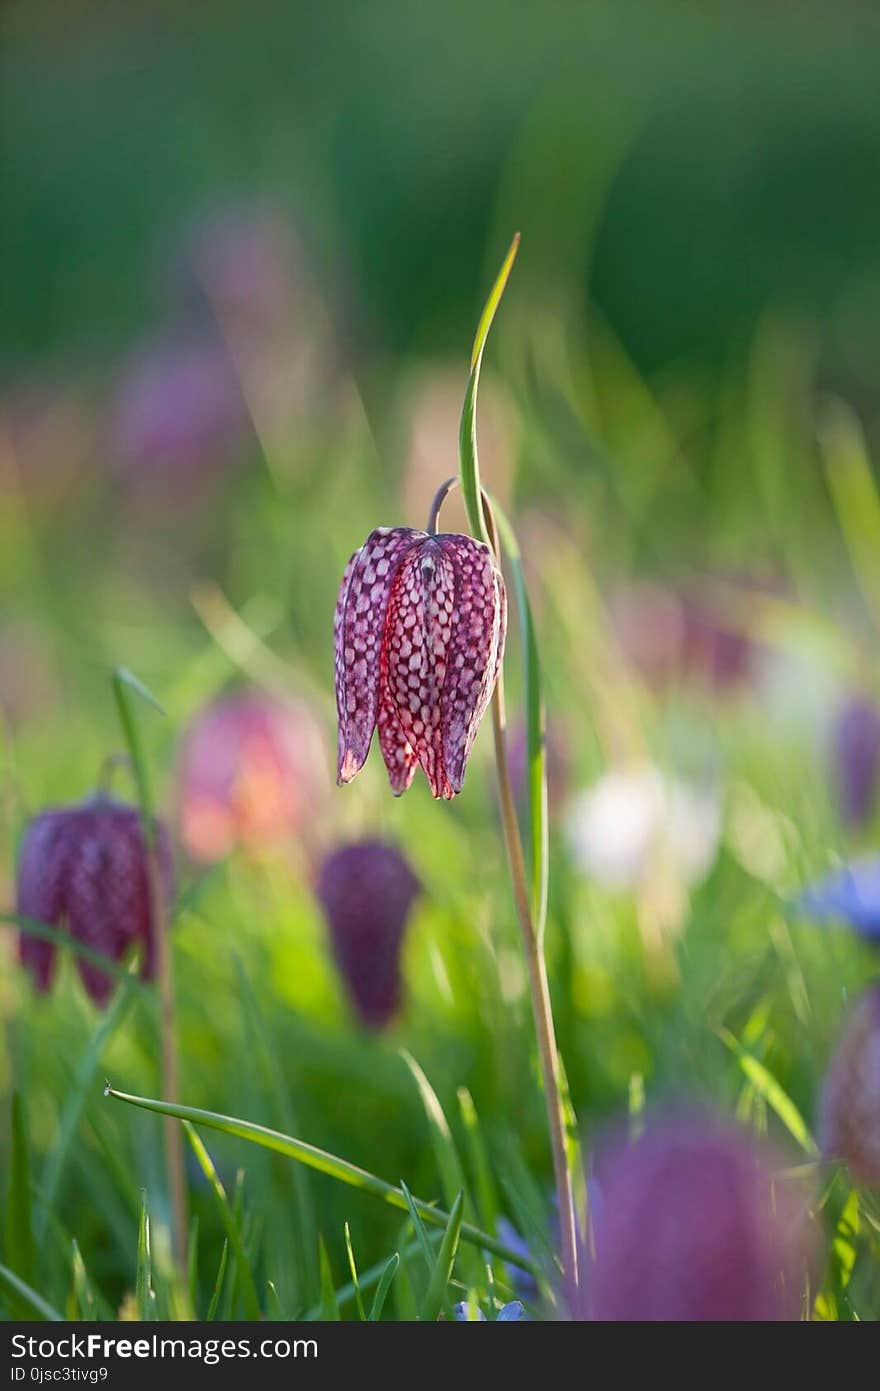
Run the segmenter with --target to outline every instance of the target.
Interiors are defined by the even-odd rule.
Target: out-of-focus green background
[[[785,1136],[785,1127],[719,1035],[745,1041],[811,1124],[844,998],[870,977],[867,949],[785,915],[786,895],[873,837],[839,823],[828,732],[848,695],[876,697],[877,548],[870,457],[878,445],[880,347],[880,18],[862,3],[398,4],[93,4],[7,3],[0,60],[0,685],[3,719],[1,896],[11,907],[15,845],[28,813],[89,791],[104,757],[119,746],[108,673],[123,663],[158,695],[168,716],[142,715],[155,781],[173,823],[179,735],[204,703],[242,679],[310,701],[333,747],[331,612],[345,560],[376,524],[421,526],[433,488],[457,469],[457,414],[478,310],[514,229],[523,233],[518,263],[488,351],[481,435],[488,474],[519,526],[539,627],[550,720],[569,794],[647,756],[667,772],[713,783],[721,809],[720,844],[702,881],[621,894],[578,872],[561,790],[554,832],[549,951],[561,1046],[578,1115],[590,1136],[639,1097],[698,1096]],[[181,857],[184,901],[175,931],[184,1093],[188,1101],[297,1132],[431,1198],[441,1192],[422,1103],[397,1049],[419,1059],[462,1141],[456,1090],[468,1086],[497,1160],[500,1203],[522,1228],[525,1190],[540,1204],[550,1178],[526,995],[498,830],[486,732],[459,801],[436,807],[421,784],[393,803],[374,757],[353,789],[326,791],[303,844],[267,864],[236,856],[203,878]],[[14,1086],[25,1094],[38,1193],[58,1155],[51,1205],[38,1210],[45,1263],[34,1283],[62,1306],[71,1282],[71,1237],[109,1308],[133,1287],[140,1185],[152,1194],[162,1254],[161,1126],[99,1097],[103,1072],[131,1091],[158,1092],[154,1015],[139,1001],[105,1033],[69,968],[47,999],[34,995],[2,930],[0,1114]],[[306,862],[342,838],[381,834],[405,850],[425,886],[406,944],[407,1006],[387,1036],[365,1039],[352,1019],[330,960]],[[289,1166],[218,1139],[215,1156],[230,1187],[241,1167],[253,1257],[291,1315],[317,1299],[316,1228],[325,1236],[337,1285],[345,1282],[344,1218],[365,1266],[392,1250],[396,1219],[320,1178],[304,1194]],[[146,354],[173,353],[149,404],[170,429],[193,409],[172,358],[179,343],[221,351],[243,411],[191,473],[156,470],[119,427],[128,383]],[[641,606],[644,584],[706,598],[724,633],[755,644],[754,670],[733,696],[713,683],[650,683],[638,663],[667,610]],[[210,1292],[223,1234],[195,1175],[202,1224],[199,1293]],[[228,257],[212,281],[211,229],[257,227],[257,252]],[[518,645],[508,661],[512,725],[519,719]],[[243,266],[259,315],[227,288]],[[636,605],[635,657],[615,626]]]

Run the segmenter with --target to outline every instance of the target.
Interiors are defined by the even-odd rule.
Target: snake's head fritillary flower
[[[822,1094],[820,1132],[823,1151],[828,1157],[844,1161],[854,1182],[880,1188],[880,984],[875,984],[856,1003],[845,1024],[843,1034],[825,1079]]]
[[[876,804],[880,766],[880,712],[875,705],[863,699],[853,699],[846,703],[836,717],[832,731],[833,759],[840,813],[845,824],[851,826],[864,825],[870,818]]]
[[[486,545],[462,534],[430,534],[406,528],[376,529],[349,562],[343,577],[335,615],[335,676],[339,728],[338,783],[349,783],[365,763],[375,727],[393,791],[398,796],[409,787],[417,767],[421,764],[434,797],[450,799],[462,789],[467,761],[481,720],[493,692],[503,654],[506,625],[506,600],[503,580]]]
[[[806,917],[822,922],[843,922],[869,943],[880,946],[880,857],[874,856],[844,865],[809,887],[795,901],[794,907]]]
[[[611,1142],[596,1163],[603,1200],[593,1215],[593,1250],[582,1247],[583,1281],[571,1305],[574,1318],[602,1321],[788,1321],[799,1318],[813,1247],[802,1194],[790,1180],[774,1179],[778,1157],[741,1132],[710,1119],[669,1117],[653,1123],[635,1143]]]
[[[314,715],[305,703],[283,701],[256,690],[243,690],[216,700],[198,713],[184,735],[179,764],[179,813],[182,842],[194,859],[210,863],[224,858],[238,846],[251,852],[289,841],[315,813],[325,799],[328,784],[323,735]]]
[[[327,856],[320,870],[316,890],[328,924],[333,952],[348,994],[363,1023],[376,1029],[388,1023],[399,1007],[401,995],[400,954],[409,913],[421,884],[401,854],[394,847],[371,840],[343,846]]]
[[[100,795],[79,805],[47,810],[36,816],[27,826],[21,847],[17,880],[17,909],[21,915],[66,931],[83,944],[118,963],[134,945],[142,952],[142,976],[149,980],[155,972],[155,926],[151,907],[147,858],[139,809]],[[23,933],[20,939],[20,960],[31,972],[40,991],[49,989],[55,966],[55,945]],[[105,1006],[113,987],[112,978],[90,961],[77,956],[77,966],[88,993],[97,1005]],[[170,901],[173,889],[173,872],[170,845],[165,827],[157,824],[157,845],[166,901]]]

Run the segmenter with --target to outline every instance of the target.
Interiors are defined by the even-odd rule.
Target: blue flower
[[[496,1321],[525,1321],[525,1312],[522,1303],[517,1299],[502,1306],[496,1317]],[[461,1301],[454,1306],[455,1321],[488,1321],[486,1315],[479,1307],[473,1313],[467,1301]]]
[[[795,900],[795,907],[806,916],[822,921],[840,920],[846,922],[861,936],[880,946],[880,856],[845,865],[811,886]]]

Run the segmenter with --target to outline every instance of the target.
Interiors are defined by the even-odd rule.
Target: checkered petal
[[[49,810],[35,817],[26,828],[21,847],[17,878],[17,909],[20,914],[50,926],[61,927],[65,909],[65,889],[66,871],[69,858],[68,813],[61,810]],[[54,971],[56,950],[54,945],[23,932],[19,940],[19,956],[22,963],[31,973],[38,988],[42,991],[49,989]]]
[[[363,547],[352,558],[343,577],[336,609],[335,630],[335,678],[339,736],[337,780],[340,785],[350,782],[363,765],[368,753],[379,711],[380,672],[381,652],[391,591],[403,559],[425,535],[408,528],[380,528],[371,533]]]
[[[382,678],[377,725],[380,748],[387,769],[391,787],[395,796],[399,796],[409,788],[419,764],[419,756],[404,732],[396,707],[388,689],[387,678]]]
[[[463,535],[446,535],[436,538],[454,577],[454,599],[446,655],[446,673],[440,700],[440,720],[443,762],[452,794],[461,791],[467,763],[479,726],[493,692],[502,660],[506,628],[506,598],[504,582],[486,545]]]
[[[441,695],[446,677],[455,599],[455,575],[453,565],[436,539],[427,537],[409,551],[399,569],[388,606],[382,669],[390,698],[395,707],[403,734],[417,755],[435,798],[454,795],[445,773],[441,724]]]

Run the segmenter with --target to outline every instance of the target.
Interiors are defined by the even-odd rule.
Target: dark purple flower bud
[[[325,746],[322,731],[310,709],[302,702],[285,702],[253,689],[223,697],[203,709],[192,722],[182,744],[179,777],[180,826],[184,845],[193,858],[207,862],[219,861],[239,846],[251,852],[286,842],[302,829],[323,803],[328,787]]]
[[[433,535],[404,528],[381,528],[373,532],[345,569],[335,616],[335,670],[339,731],[338,782],[349,783],[365,762],[376,726],[393,793],[398,796],[408,788],[420,763],[435,797],[452,798],[462,788],[467,760],[498,676],[506,629],[505,585],[487,546],[464,535]]]
[[[880,984],[875,984],[856,1003],[845,1022],[844,1031],[824,1082],[821,1105],[820,1136],[823,1151],[828,1157],[844,1161],[853,1180],[857,1183],[880,1188]]]
[[[710,1121],[692,1118],[659,1121],[633,1143],[612,1143],[600,1157],[597,1169],[603,1200],[593,1215],[594,1257],[582,1248],[582,1287],[572,1302],[574,1318],[601,1321],[769,1321],[799,1318],[812,1251],[801,1197],[788,1182],[773,1181],[773,1156],[753,1145],[745,1134]]]
[[[400,954],[410,907],[422,886],[397,849],[379,842],[366,841],[338,848],[326,858],[319,873],[316,890],[328,924],[333,952],[341,975],[352,1002],[364,1024],[379,1028],[388,1023],[399,1007],[401,995]]]
[[[794,907],[805,916],[820,921],[839,921],[847,923],[856,933],[874,944],[880,945],[880,858],[876,856],[843,866],[804,891],[795,902]]]
[[[101,796],[72,807],[47,810],[31,820],[25,832],[18,863],[17,904],[19,914],[68,931],[78,941],[118,963],[134,945],[142,952],[142,976],[152,978],[155,966],[155,935],[150,900],[147,863],[139,810]],[[42,991],[48,989],[54,972],[55,946],[22,933],[20,941],[20,957]],[[112,990],[113,979],[89,961],[77,956],[77,965],[87,991],[98,1006],[105,1005]],[[169,904],[174,887],[170,844],[164,826],[158,825],[158,850],[166,900]]]
[[[871,818],[876,802],[878,775],[880,771],[880,712],[874,705],[862,700],[852,700],[839,712],[832,731],[832,751],[838,799],[842,821],[849,826],[861,826]]]

